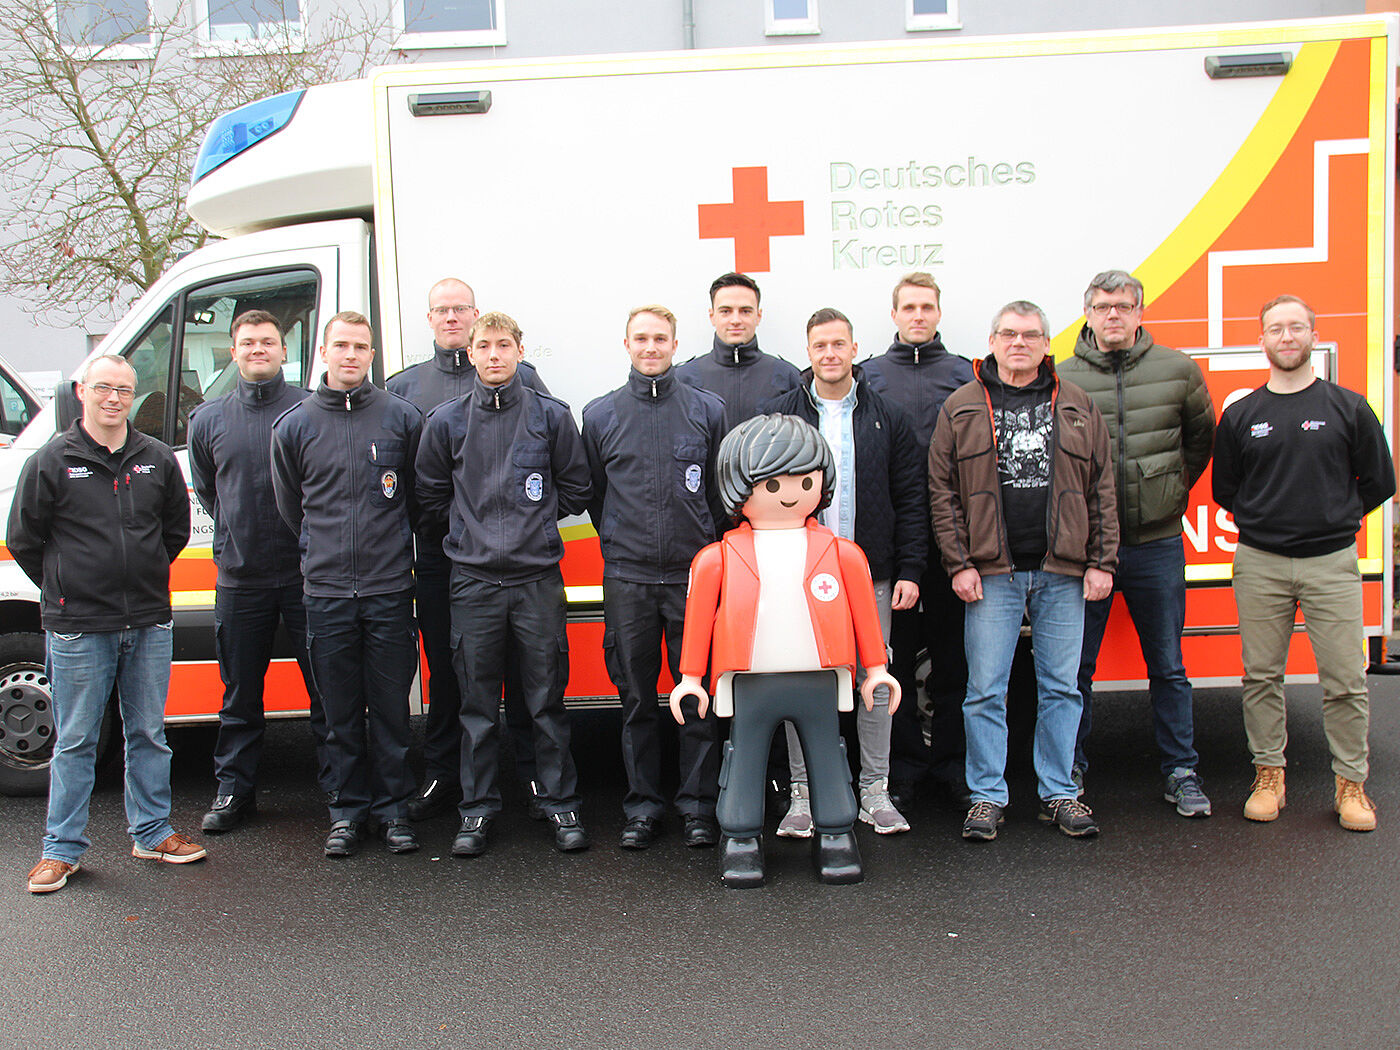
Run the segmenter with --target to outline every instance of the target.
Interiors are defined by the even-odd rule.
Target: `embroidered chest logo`
[[[692,493],[698,492],[701,486],[702,473],[701,468],[698,464],[690,464],[685,471],[685,484],[688,491]]]
[[[149,475],[154,473],[155,469],[155,464],[134,464],[131,469],[133,474],[142,475]]]
[[[67,469],[67,475],[69,479],[79,479],[91,477],[92,473],[91,469],[85,466],[69,466]]]
[[[1266,437],[1271,433],[1273,428],[1271,424],[1267,422],[1259,422],[1251,425],[1250,434],[1251,437],[1257,439]]]
[[[840,585],[832,574],[823,572],[813,577],[810,584],[810,591],[817,600],[823,602],[831,602],[840,594]]]
[[[1299,427],[1304,431],[1320,431],[1325,425],[1326,420],[1304,420]]]
[[[524,485],[525,496],[532,501],[538,502],[542,499],[543,493],[543,476],[538,472],[533,472],[526,477]]]
[[[385,499],[391,500],[395,498],[398,490],[398,480],[396,471],[392,470],[385,470],[382,474],[380,479],[381,491]]]

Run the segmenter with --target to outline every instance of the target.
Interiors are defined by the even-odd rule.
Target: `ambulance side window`
[[[186,444],[189,413],[200,403],[223,395],[236,388],[238,372],[232,356],[231,326],[234,319],[253,309],[272,315],[282,329],[288,357],[282,371],[287,383],[302,386],[315,344],[319,276],[309,267],[278,272],[243,275],[193,289],[186,294],[178,382],[179,398],[171,444],[177,448]]]
[[[129,418],[130,424],[147,435],[163,440],[171,355],[174,308],[172,304],[166,306],[150,324],[125,355],[136,372],[136,392]]]
[[[0,434],[10,437],[18,435],[28,424],[33,414],[30,404],[19,388],[12,383],[7,375],[0,373]],[[7,441],[0,440],[0,445],[8,444]]]

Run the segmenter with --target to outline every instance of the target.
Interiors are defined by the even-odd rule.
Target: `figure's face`
[[[480,328],[469,350],[469,358],[483,383],[492,387],[504,385],[515,375],[519,363],[523,355],[520,347],[510,332],[503,329]]]
[[[1132,347],[1136,339],[1142,316],[1142,306],[1135,301],[1135,294],[1133,288],[1125,287],[1112,292],[1096,289],[1085,312],[1086,321],[1094,335],[1099,349],[1107,351],[1121,351]]]
[[[822,496],[823,475],[821,469],[803,475],[783,475],[758,482],[742,509],[743,515],[755,529],[777,529],[801,527],[809,517],[814,514]]]
[[[470,336],[471,328],[479,316],[471,289],[462,283],[446,282],[434,287],[429,297],[428,321],[434,335],[435,343],[446,350],[458,350],[466,347]]]
[[[1305,309],[1300,303],[1284,302],[1272,308],[1264,316],[1260,344],[1272,366],[1283,372],[1295,371],[1308,364],[1315,340],[1316,333]]]
[[[913,345],[921,345],[932,340],[942,318],[937,294],[933,289],[914,285],[905,285],[898,290],[898,304],[891,314],[901,341]]]
[[[627,335],[624,345],[634,368],[641,374],[647,376],[657,376],[667,371],[670,367],[678,345],[669,321],[658,315],[642,311],[627,326]]]
[[[727,286],[719,289],[715,294],[709,316],[721,343],[732,346],[742,345],[753,339],[762,316],[757,296],[752,289],[741,286]]]
[[[250,382],[264,381],[272,378],[281,371],[287,357],[285,346],[276,326],[270,323],[255,324],[245,324],[239,327],[234,336],[233,357],[241,377]]]

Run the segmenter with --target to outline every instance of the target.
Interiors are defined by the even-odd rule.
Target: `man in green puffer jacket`
[[[1192,688],[1185,671],[1180,643],[1185,621],[1185,563],[1181,521],[1191,488],[1210,463],[1216,415],[1199,366],[1182,353],[1156,344],[1141,323],[1144,306],[1142,283],[1122,270],[1109,270],[1094,277],[1085,293],[1085,321],[1072,356],[1060,365],[1060,374],[1088,391],[1108,425],[1117,492],[1121,543],[1114,590],[1122,593],[1136,629],[1149,676],[1155,735],[1163,756],[1164,796],[1183,817],[1210,816],[1211,808],[1196,770],[1198,759],[1193,740]],[[1081,784],[1087,766],[1084,745],[1091,728],[1092,678],[1113,598],[1086,604],[1079,687],[1085,701],[1074,762]]]

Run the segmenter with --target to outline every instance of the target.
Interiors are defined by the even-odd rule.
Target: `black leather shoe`
[[[754,888],[762,886],[765,880],[761,837],[735,837],[724,835],[721,840],[720,862],[723,885],[733,888]]]
[[[686,846],[692,848],[707,848],[715,846],[719,839],[719,830],[715,818],[697,815],[687,815],[684,820],[684,841]]]
[[[580,851],[589,847],[590,840],[586,831],[580,822],[576,812],[571,812],[550,814],[550,820],[554,827],[555,847],[562,852]]]
[[[408,818],[413,821],[421,821],[437,815],[457,805],[461,798],[460,788],[452,784],[430,776],[423,782],[418,791],[408,802]]]
[[[813,840],[813,861],[821,881],[831,884],[853,884],[863,881],[863,872],[857,843],[853,830],[837,834],[816,833]]]
[[[463,819],[452,846],[452,855],[460,857],[478,856],[486,851],[491,823],[491,818],[483,816],[470,816]]]
[[[653,818],[641,817],[634,817],[627,821],[619,837],[619,844],[622,849],[642,850],[651,846],[659,836],[659,822]]]
[[[252,795],[221,795],[216,796],[210,809],[202,819],[201,828],[204,833],[221,833],[233,830],[256,813],[256,802]]]
[[[414,829],[408,821],[400,819],[396,819],[385,822],[380,829],[380,835],[390,852],[401,854],[414,852],[421,848]]]
[[[363,838],[363,830],[360,824],[347,820],[340,820],[333,823],[324,844],[325,856],[331,858],[342,858],[351,856],[359,851]]]

